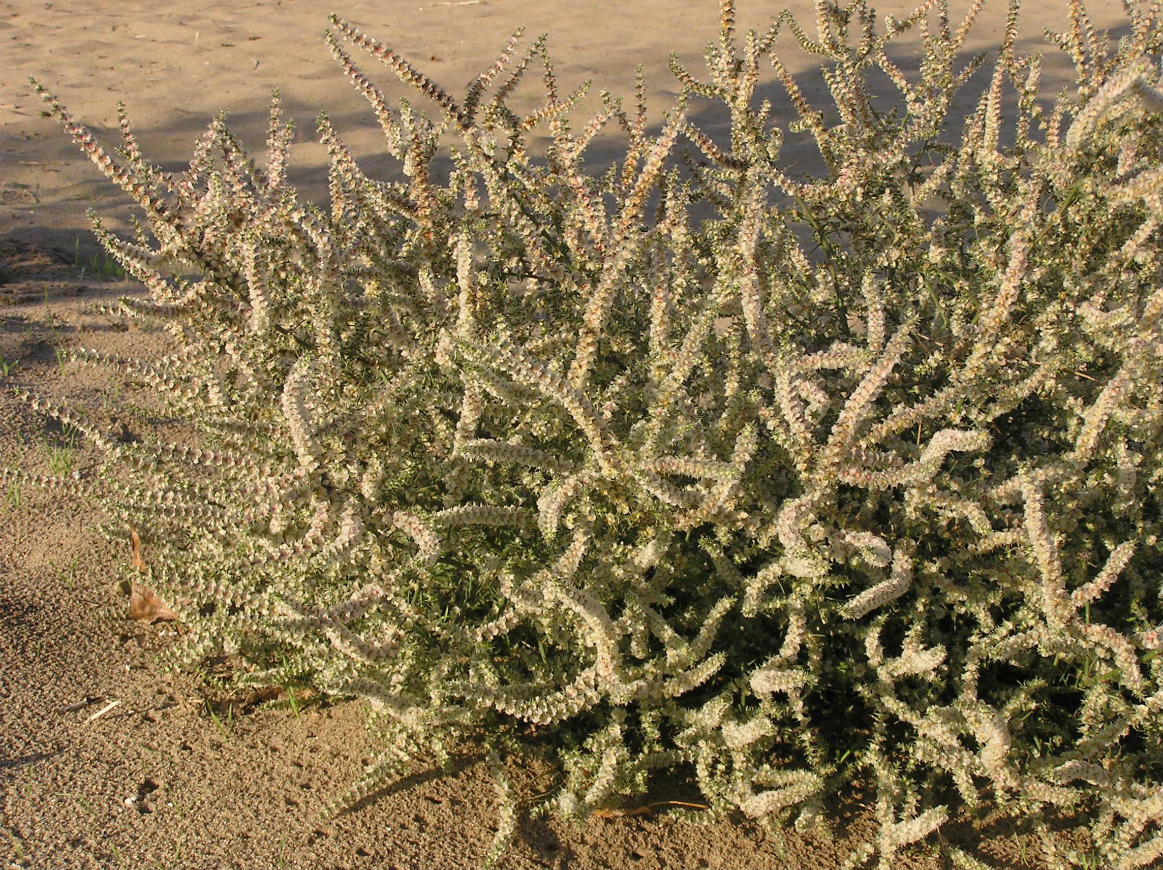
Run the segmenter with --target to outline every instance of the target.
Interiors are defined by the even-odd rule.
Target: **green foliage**
[[[49,399],[30,400],[104,448],[106,474],[91,484],[114,520],[140,529],[151,553],[148,582],[190,627],[185,660],[235,653],[250,666],[243,683],[303,686],[371,702],[385,754],[338,806],[349,806],[397,776],[410,761],[482,747],[493,755],[504,811],[493,858],[515,824],[501,757],[551,744],[565,769],[556,808],[572,818],[644,789],[651,770],[689,768],[712,806],[809,825],[854,781],[874,786],[880,833],[851,863],[882,860],[935,832],[959,804],[989,803],[1015,815],[1088,814],[1094,846],[1107,865],[1144,866],[1163,853],[1163,695],[1160,477],[1163,472],[1163,259],[1159,8],[1128,7],[1132,28],[1114,52],[1075,3],[1060,45],[1075,61],[1078,85],[1047,108],[1037,98],[1039,59],[1016,54],[1016,3],[990,83],[962,132],[948,130],[947,111],[980,62],[956,66],[972,16],[953,32],[941,2],[877,32],[868,6],[820,3],[815,37],[784,14],[765,34],[736,39],[731,0],[723,0],[720,39],[708,47],[705,82],[671,61],[683,95],[657,133],[614,98],[579,128],[569,118],[581,92],[561,97],[542,38],[519,56],[520,32],[458,102],[387,47],[336,18],[327,40],[347,75],[373,106],[404,181],[367,178],[324,116],[317,126],[331,157],[329,207],[300,203],[285,174],[291,132],[274,100],[265,165],[252,162],[219,118],[199,141],[187,172],[170,176],[141,157],[127,121],[117,159],[45,94],[79,146],[141,205],[149,225],[130,243],[96,227],[104,246],[150,296],[120,300],[117,313],[165,325],[178,349],[156,363],[78,351],[77,358],[131,372],[204,435],[201,447],[117,442]],[[826,176],[793,179],[779,165],[782,136],[754,88],[769,61],[819,150]],[[784,28],[821,59],[834,106],[812,107],[772,50]],[[362,48],[439,107],[434,121],[405,100],[392,109],[344,48]],[[597,178],[585,170],[586,147],[611,124],[629,139],[625,159]],[[730,109],[730,142],[717,143],[687,120],[687,106],[702,100]],[[885,52],[896,33],[920,27],[925,53],[907,76]],[[541,68],[545,102],[523,117],[507,101],[524,72]],[[900,90],[896,108],[879,108],[867,80],[874,71]],[[527,145],[533,130],[550,136],[544,159]],[[438,152],[452,158],[447,182],[432,168]]]

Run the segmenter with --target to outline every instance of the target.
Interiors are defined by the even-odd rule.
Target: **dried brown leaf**
[[[149,622],[176,620],[178,615],[167,607],[163,601],[154,593],[136,583],[132,583],[130,589],[129,614],[131,619],[145,620]],[[142,556],[140,538],[136,529],[131,524],[130,533],[133,549],[133,567],[143,573],[148,567]]]

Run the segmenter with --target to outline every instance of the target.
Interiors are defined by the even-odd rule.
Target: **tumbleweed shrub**
[[[254,162],[219,117],[198,142],[187,172],[169,175],[142,157],[125,116],[120,150],[109,151],[41,89],[74,140],[144,211],[135,241],[95,227],[104,245],[149,294],[119,300],[117,314],[164,325],[175,349],[152,362],[77,350],[77,360],[121,367],[200,433],[198,444],[118,440],[53,399],[21,391],[39,409],[74,426],[103,450],[100,473],[42,483],[98,495],[115,534],[141,533],[151,587],[185,623],[184,662],[236,655],[242,684],[303,686],[369,701],[384,753],[335,808],[351,807],[419,761],[483,751],[493,760],[501,803],[494,859],[514,832],[516,810],[503,759],[548,750],[562,765],[554,809],[573,819],[645,790],[653,771],[687,771],[714,809],[809,829],[845,790],[868,789],[880,830],[849,862],[890,864],[898,851],[931,836],[959,866],[984,866],[971,845],[946,843],[939,829],[959,813],[1003,812],[1044,833],[1047,864],[1145,867],[1163,855],[1163,694],[1160,477],[1163,472],[1163,110],[1160,7],[1127,6],[1127,33],[1113,48],[1076,1],[1057,44],[1075,63],[1075,84],[1051,101],[1039,92],[1040,57],[1017,54],[1015,3],[993,68],[958,58],[978,4],[955,30],[941,2],[879,27],[867,5],[818,4],[815,36],[784,13],[765,34],[735,35],[733,2],[724,0],[704,79],[671,61],[682,97],[656,130],[644,110],[604,94],[596,118],[572,119],[584,91],[560,92],[542,38],[521,51],[521,32],[457,100],[390,49],[335,16],[327,38],[336,60],[373,107],[401,180],[367,178],[325,116],[317,129],[330,154],[330,203],[303,204],[285,176],[291,130],[274,101],[265,161]],[[797,116],[788,133],[815,138],[821,176],[791,176],[779,163],[783,132],[755,88],[773,70]],[[812,106],[774,51],[781,30],[820,59],[833,104]],[[418,91],[393,108],[352,57],[358,48]],[[586,165],[587,146],[612,131],[628,142],[624,156],[603,172]],[[729,141],[697,129],[686,112],[713,103],[730,113]],[[508,100],[524,74],[542,78],[540,108],[520,115]],[[920,30],[920,64],[906,70],[888,57],[892,39]],[[1056,847],[1050,824],[1079,823],[1090,844]],[[972,83],[981,97],[960,130],[947,117]],[[874,76],[896,87],[895,103],[873,99]]]

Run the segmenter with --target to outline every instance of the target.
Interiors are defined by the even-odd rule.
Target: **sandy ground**
[[[359,703],[293,710],[276,699],[215,694],[197,675],[173,675],[157,659],[175,640],[175,627],[129,620],[121,579],[131,554],[99,536],[92,507],[25,487],[18,494],[6,486],[0,494],[0,866],[474,867],[480,864],[493,832],[493,789],[484,764],[470,758],[450,772],[417,769],[407,782],[334,819],[324,816],[321,804],[351,782],[373,754]],[[99,372],[58,362],[57,351],[75,345],[144,356],[160,348],[157,334],[111,327],[90,304],[135,289],[110,279],[87,229],[86,209],[95,209],[114,228],[123,227],[132,210],[44,114],[27,78],[41,78],[83,120],[112,139],[118,100],[126,102],[147,155],[175,170],[189,155],[193,139],[219,109],[228,109],[234,129],[256,150],[263,142],[269,93],[277,87],[300,132],[293,150],[293,178],[311,199],[325,196],[324,153],[312,140],[315,115],[324,108],[368,169],[389,173],[368,108],[346,83],[321,38],[329,9],[303,0],[186,3],[91,0],[84,4],[18,0],[0,3],[0,357],[2,379],[67,399],[115,425],[124,387]],[[596,89],[631,95],[635,63],[643,62],[656,122],[675,94],[665,61],[670,50],[697,71],[704,44],[716,35],[718,15],[714,0],[631,0],[561,4],[527,1],[345,0],[334,9],[407,55],[455,93],[489,62],[518,24],[534,35],[548,30],[563,86],[594,78]],[[526,818],[504,865],[538,867],[830,867],[839,864],[853,840],[872,829],[866,811],[854,803],[828,831],[813,836],[661,811],[592,819],[582,828]],[[60,458],[61,439],[4,390],[0,395],[0,464],[44,472]],[[948,836],[1001,866],[1039,866],[1035,841],[1004,825],[949,827]],[[1065,27],[1065,0],[1032,0],[1023,9],[1023,41],[1038,42],[1044,26]],[[989,0],[967,52],[996,45],[1006,10],[1000,0]],[[553,771],[527,767],[512,771],[527,806],[553,787]],[[763,27],[784,4],[741,0],[739,27]],[[811,93],[821,90],[806,58],[792,50],[788,65]],[[1115,3],[1094,3],[1096,24],[1116,31],[1124,23]],[[391,95],[403,93],[370,59],[364,66]],[[909,866],[941,867],[934,849],[912,854]],[[786,154],[810,167],[811,152],[792,140]],[[698,800],[679,784],[658,798]],[[85,448],[69,454],[78,468],[94,460]],[[797,0],[792,9],[810,24],[810,4]],[[908,5],[893,1],[878,9],[899,14]]]

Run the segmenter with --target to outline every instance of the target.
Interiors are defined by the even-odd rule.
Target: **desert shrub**
[[[552,747],[565,772],[555,808],[572,818],[644,789],[652,771],[688,769],[713,808],[811,826],[838,791],[863,782],[874,794],[879,833],[850,863],[882,861],[939,830],[954,807],[990,806],[1038,821],[1056,815],[1086,817],[1095,855],[1048,852],[1048,860],[1143,867],[1163,854],[1163,695],[1160,478],[1163,468],[1161,15],[1129,6],[1130,32],[1113,49],[1076,2],[1059,44],[1076,63],[1076,85],[1047,106],[1038,96],[1039,59],[1016,53],[1016,2],[988,86],[962,131],[949,130],[948,109],[983,60],[956,60],[975,11],[954,31],[940,2],[878,30],[868,6],[819,3],[815,37],[785,14],[765,33],[736,38],[731,0],[723,0],[720,39],[708,47],[706,81],[671,61],[683,94],[658,131],[610,96],[596,118],[570,123],[580,93],[560,94],[543,38],[519,53],[520,33],[458,101],[390,49],[337,18],[327,39],[350,81],[370,100],[403,180],[367,178],[325,116],[317,125],[330,154],[330,204],[301,203],[285,177],[290,131],[274,101],[265,163],[253,162],[219,118],[199,141],[186,173],[168,175],[141,156],[127,121],[121,151],[110,154],[45,91],[49,105],[84,151],[142,206],[146,223],[131,242],[95,226],[103,244],[150,293],[120,300],[116,313],[163,324],[177,349],[155,362],[77,351],[76,357],[128,370],[201,434],[199,444],[122,443],[49,398],[26,396],[103,448],[102,475],[58,485],[98,494],[117,534],[140,531],[150,557],[147,581],[185,623],[184,661],[230,653],[246,663],[239,683],[297,685],[370,702],[384,755],[336,806],[351,806],[419,760],[484,749],[496,761],[503,806],[494,857],[515,826],[500,759]],[[792,177],[779,163],[782,134],[754,90],[769,61],[799,115],[790,132],[814,136],[826,171],[821,177]],[[812,107],[773,51],[783,28],[821,60],[834,105]],[[394,109],[347,52],[352,45],[381,61],[438,108],[433,119],[405,100]],[[625,158],[601,174],[586,166],[587,146],[610,125],[629,140]],[[728,107],[731,139],[715,142],[685,115],[697,100]],[[924,57],[908,75],[885,52],[894,35],[921,27]],[[545,102],[521,116],[507,100],[529,70],[540,69]],[[874,71],[899,89],[897,106],[883,109],[868,84]],[[543,157],[529,143],[535,130],[549,136]],[[950,846],[951,859],[972,866],[980,859]]]

